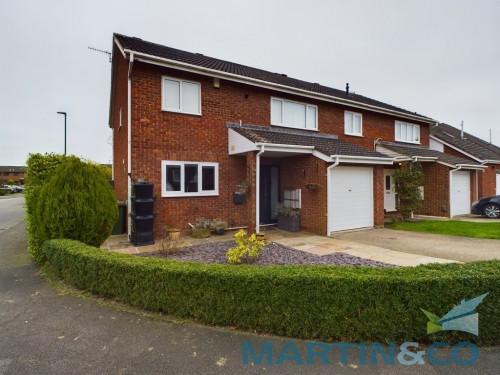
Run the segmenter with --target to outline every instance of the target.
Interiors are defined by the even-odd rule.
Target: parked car
[[[496,195],[498,196],[494,196],[481,199],[472,203],[471,212],[473,214],[481,215],[485,216],[489,218],[500,218],[500,195]]]

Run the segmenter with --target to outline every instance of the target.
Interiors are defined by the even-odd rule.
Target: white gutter
[[[417,162],[419,159],[423,161],[434,161],[438,159],[437,157],[429,157],[417,156],[413,156],[411,157],[414,162]]]
[[[431,124],[437,121],[419,116],[379,107],[350,100],[339,98],[335,98],[326,94],[315,93],[305,90],[274,83],[230,73],[223,72],[208,68],[196,66],[189,64],[143,53],[127,49],[124,49],[123,52],[137,55],[137,61],[141,61],[145,62],[195,73],[203,73],[208,74],[212,77],[226,79],[237,82],[249,84],[256,86],[263,87],[316,99],[324,100],[338,104],[348,105],[352,107],[366,109],[376,112],[396,115],[403,118],[411,119]]]
[[[261,147],[259,146],[264,146],[268,148],[285,148],[303,150],[313,150],[314,146],[293,145],[287,144],[264,143],[263,143],[258,142],[260,143],[255,143],[256,146]]]
[[[335,162],[327,168],[327,214],[326,212],[327,218],[327,236],[330,236],[331,230],[329,230],[334,228],[331,228],[333,223],[330,223],[330,216],[328,211],[331,206],[331,202],[333,198],[332,194],[332,190],[330,185],[331,177],[332,170],[339,165],[340,161],[340,156],[335,156]]]
[[[256,221],[255,230],[256,234],[260,234],[260,155],[264,153],[265,145],[263,144],[261,145],[260,146],[260,150],[256,155],[256,170],[255,187],[256,195],[255,193],[256,205]]]
[[[132,230],[131,209],[132,204],[131,199],[132,172],[131,151],[131,133],[132,135],[131,127],[132,123],[131,118],[131,77],[133,66],[134,60],[134,56],[133,52],[130,56],[128,76],[127,89],[127,151],[127,174],[128,178],[127,180],[128,184],[127,189],[127,232],[129,240],[131,239]]]
[[[345,155],[329,155],[333,162],[334,159],[336,163],[328,168],[333,167],[339,162],[350,163],[356,163],[373,164],[377,164],[392,165],[396,158],[378,157],[359,156]]]

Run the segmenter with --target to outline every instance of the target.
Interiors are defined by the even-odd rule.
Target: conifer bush
[[[118,217],[118,212],[115,194],[99,167],[93,164],[83,162],[77,158],[71,158],[59,166],[41,189],[37,200],[34,218],[37,235],[41,241],[57,238],[74,239],[92,246],[99,246],[109,236]]]
[[[49,179],[60,165],[70,159],[76,157],[51,153],[47,154],[34,153],[36,154],[30,154],[26,164],[27,166],[26,173],[24,194],[25,200],[26,222],[28,245],[29,252],[37,263],[42,263],[45,256],[41,248],[43,241],[38,235],[35,220],[35,213],[39,195],[42,187]]]

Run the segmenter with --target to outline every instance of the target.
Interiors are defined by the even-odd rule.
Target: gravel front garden
[[[264,248],[259,257],[251,264],[256,265],[326,265],[337,266],[341,265],[356,266],[381,267],[396,267],[392,265],[376,261],[369,260],[354,256],[342,253],[336,253],[320,256],[294,249],[275,243],[269,243]],[[142,253],[137,255],[138,256],[165,258],[183,261],[206,263],[210,263],[227,264],[226,253],[228,249],[236,245],[234,241],[226,241],[228,242],[210,243],[181,248],[173,254],[164,254],[157,252]]]

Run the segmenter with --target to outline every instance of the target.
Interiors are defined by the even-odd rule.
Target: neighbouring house
[[[424,184],[421,188],[423,203],[418,213],[425,215],[450,217],[470,213],[472,201],[477,199],[477,187],[475,183],[477,177],[484,168],[479,163],[437,151],[425,146],[406,144],[396,142],[378,141],[376,147],[377,151],[393,157],[397,166],[413,161],[418,161],[422,167],[424,178]],[[386,169],[384,179],[385,191],[384,207],[387,212],[396,211],[394,182],[392,177],[395,170]]]
[[[476,137],[471,134],[451,126],[440,122],[438,125],[431,128],[430,145],[432,149],[462,158],[468,159],[481,164],[484,168],[483,172],[477,173],[477,178],[474,182],[478,191],[478,198],[482,198],[495,195],[500,195],[500,147]]]
[[[145,41],[137,38],[113,34],[112,77],[109,126],[113,129],[114,164],[113,171],[114,184],[118,199],[127,201],[130,213],[130,186],[133,181],[141,179],[153,182],[156,199],[155,234],[159,235],[164,225],[186,229],[200,218],[220,219],[228,222],[230,227],[246,226],[259,232],[261,226],[276,222],[276,205],[283,203],[301,209],[300,226],[305,230],[325,236],[337,231],[382,225],[385,212],[395,210],[391,173],[402,161],[415,159],[416,154],[395,151],[395,147],[417,147],[430,153],[431,173],[442,175],[442,183],[457,179],[459,168],[473,172],[482,168],[478,163],[457,158],[451,161],[445,154],[429,150],[430,128],[437,123],[431,118],[350,92],[348,84],[345,91],[238,64]],[[425,198],[433,208],[425,212],[438,215],[450,215],[450,190],[434,201],[430,198],[439,189],[433,176],[426,179]]]
[[[0,185],[6,184],[10,181],[13,181],[16,186],[24,185],[25,173],[25,166],[0,166]]]

